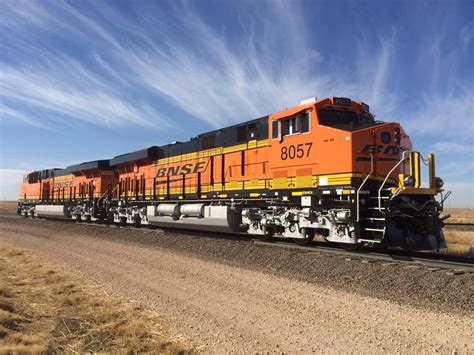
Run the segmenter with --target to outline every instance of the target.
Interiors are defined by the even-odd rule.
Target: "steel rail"
[[[325,246],[314,244],[306,246],[302,246],[288,242],[276,241],[267,242],[254,239],[252,242],[257,245],[261,245],[286,248],[306,251],[311,252],[321,252],[360,258],[393,262],[399,262],[414,263],[429,266],[468,272],[474,272],[474,258],[454,256],[443,254],[432,254],[417,252],[404,252],[396,250],[378,250],[370,251],[366,249],[359,251],[347,251],[337,247]]]
[[[445,226],[474,226],[474,223],[470,223],[457,222],[453,223],[444,223]]]

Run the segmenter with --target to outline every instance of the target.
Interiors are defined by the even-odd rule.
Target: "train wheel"
[[[86,222],[89,223],[91,222],[91,216],[90,215],[86,215]]]
[[[139,218],[134,218],[133,222],[133,226],[137,228],[139,228],[141,224],[141,219]]]
[[[121,217],[120,220],[120,225],[122,226],[126,226],[127,222],[127,218],[125,217]]]
[[[301,231],[302,235],[303,233],[305,237],[303,238],[294,238],[295,243],[299,245],[306,245],[310,244],[313,240],[315,235],[313,231],[302,228]]]
[[[310,237],[307,237],[303,238],[296,238],[292,240],[294,240],[296,244],[301,245],[309,245],[313,240],[314,239]]]
[[[363,245],[361,243],[357,244],[340,243],[338,244],[342,247],[341,248],[347,251],[355,251],[360,249]]]
[[[272,228],[265,226],[264,229],[264,234],[258,236],[259,240],[267,242],[273,240],[274,232],[273,228]]]
[[[111,224],[115,223],[114,222],[114,214],[112,213],[108,213],[107,216],[106,223]]]

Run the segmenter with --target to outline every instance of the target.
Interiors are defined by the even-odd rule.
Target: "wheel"
[[[307,237],[303,238],[294,238],[295,243],[299,245],[309,245],[313,240],[313,238],[311,237]]]
[[[112,213],[108,213],[107,216],[106,223],[111,224],[115,223],[114,222],[114,214]]]
[[[302,228],[301,231],[301,233],[305,235],[305,238],[294,238],[295,243],[299,245],[306,245],[310,244],[313,240],[315,235],[313,231],[309,230],[305,229],[307,228]]]
[[[362,244],[360,243],[356,244],[340,243],[339,244],[342,248],[343,249],[347,251],[355,251],[361,248],[362,246]]]
[[[274,229],[270,227],[266,226],[263,227],[264,231],[264,234],[258,236],[258,239],[262,241],[267,242],[273,240],[274,233]]]
[[[125,217],[121,217],[120,220],[120,225],[122,226],[126,226],[127,222],[127,218]]]
[[[86,215],[86,222],[89,223],[91,222],[91,215]]]
[[[141,219],[138,217],[139,218],[134,218],[133,221],[133,226],[137,228],[140,227],[141,223]]]
[[[75,220],[76,218],[76,222],[81,222],[81,215],[80,214],[76,214],[75,218],[76,216]]]

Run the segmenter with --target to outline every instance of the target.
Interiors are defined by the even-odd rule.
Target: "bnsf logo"
[[[379,153],[386,154],[391,154],[396,155],[400,154],[401,151],[404,151],[408,149],[404,147],[399,147],[395,145],[383,146],[385,145],[378,145],[368,144],[363,148],[362,152],[376,154],[374,153],[381,154]]]
[[[161,177],[181,175],[201,172],[205,170],[205,162],[200,162],[198,163],[188,163],[183,165],[179,165],[171,167],[165,167],[158,169],[157,174],[156,172],[156,177]]]
[[[72,186],[72,181],[65,181],[63,182],[55,182],[53,186],[55,189],[68,188]]]

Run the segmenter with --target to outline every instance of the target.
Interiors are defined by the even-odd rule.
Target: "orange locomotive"
[[[434,155],[424,160],[418,152],[413,152],[411,141],[399,124],[375,121],[366,104],[345,98],[334,97],[322,100],[308,99],[297,106],[271,115],[199,135],[186,142],[176,142],[114,157],[107,161],[91,162],[65,169],[64,178],[70,185],[49,194],[37,193],[37,184],[47,184],[50,177],[30,179],[33,175],[42,176],[42,172],[31,173],[20,189],[19,214],[97,220],[126,224],[143,225],[150,224],[162,226],[228,232],[243,232],[256,235],[263,239],[275,237],[290,238],[300,243],[308,243],[316,235],[350,248],[366,244],[376,244],[413,249],[438,249],[445,246],[440,215],[443,206],[434,199],[442,191],[443,181],[435,175]],[[429,187],[421,187],[421,162],[429,164]],[[87,194],[76,193],[85,183]]]

